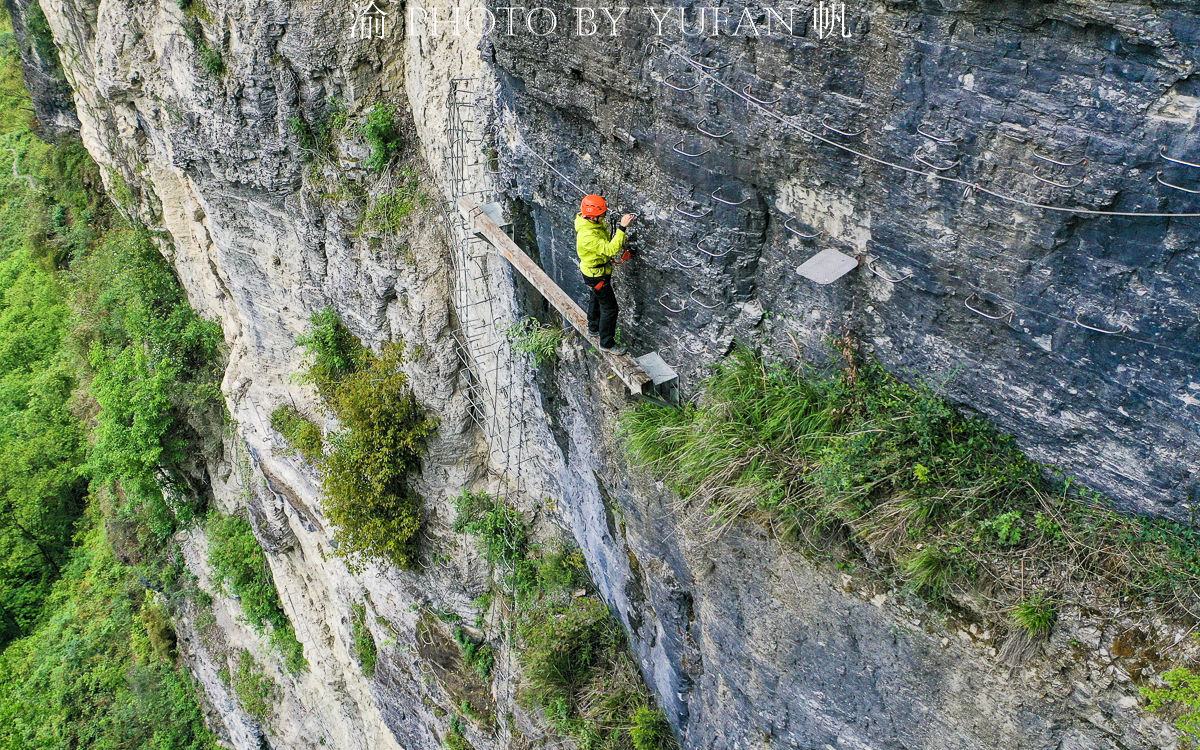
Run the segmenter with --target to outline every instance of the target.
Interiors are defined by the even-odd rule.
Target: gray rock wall
[[[621,326],[638,350],[659,349],[691,378],[739,339],[771,351],[790,350],[790,335],[821,359],[824,339],[847,331],[861,340],[895,373],[944,385],[947,395],[1013,434],[1031,455],[1078,477],[1132,511],[1188,521],[1199,489],[1200,361],[1200,218],[1112,217],[1033,208],[973,190],[964,195],[964,184],[976,184],[1031,202],[1099,211],[1198,213],[1200,197],[1156,184],[1155,176],[1196,190],[1200,169],[1173,164],[1159,154],[1198,161],[1196,51],[1200,17],[1188,3],[1080,2],[847,3],[850,37],[819,40],[805,21],[789,36],[687,38],[635,8],[617,38],[495,33],[490,41],[504,82],[500,98],[522,140],[564,174],[556,177],[514,137],[509,137],[510,189],[533,206],[547,268],[583,298],[573,270],[571,222],[581,189],[606,191],[622,210],[639,211],[636,263],[623,269],[617,288],[625,310]],[[833,285],[820,287],[794,273],[798,264],[825,247],[870,260],[887,276],[912,275],[894,286],[863,267]],[[941,181],[846,153],[803,131],[927,174],[917,155],[960,182]],[[659,38],[707,66],[724,87],[648,40]],[[1076,325],[1076,317],[1088,326],[1129,331],[1109,336]],[[569,3],[550,3],[561,19],[572,19]],[[1034,155],[1070,163],[1086,158],[1084,167],[1059,167]],[[968,310],[965,303],[991,314],[1013,316],[991,321]],[[753,97],[778,102],[762,108],[740,95],[748,88]],[[823,232],[813,241],[785,229],[788,219],[801,233]],[[743,3],[722,5],[736,22]],[[941,145],[918,132],[959,140]],[[864,135],[845,138],[825,125]],[[717,140],[698,131],[731,132]]]

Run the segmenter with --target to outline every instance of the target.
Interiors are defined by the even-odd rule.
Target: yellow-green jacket
[[[612,260],[621,254],[626,238],[626,231],[619,227],[610,240],[606,223],[590,221],[578,213],[573,223],[577,236],[577,250],[580,260],[580,268],[584,276],[595,277],[605,276],[612,273]]]

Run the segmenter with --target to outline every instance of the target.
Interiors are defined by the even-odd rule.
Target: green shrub
[[[205,43],[197,44],[201,67],[213,77],[218,77],[224,74],[226,69],[222,54],[219,50],[211,48]]]
[[[473,748],[461,733],[460,729],[452,728],[448,730],[443,742],[443,746],[444,750],[473,750]]]
[[[174,467],[185,465],[203,445],[191,424],[202,419],[213,419],[222,407],[219,389],[222,337],[219,325],[196,316],[170,268],[143,231],[112,231],[96,246],[78,275],[74,289],[78,306],[72,336],[91,372],[89,391],[99,408],[86,466],[95,492],[120,486],[124,500],[121,513],[138,519],[137,523],[152,533],[146,544],[159,547],[179,528],[189,525],[202,511],[202,495],[191,492],[186,479]]]
[[[260,632],[267,633],[272,644],[284,657],[288,669],[295,673],[307,668],[302,646],[297,639],[292,625],[282,607],[269,565],[248,521],[240,516],[223,515],[214,511],[210,514],[206,529],[209,543],[208,561],[212,571],[214,581],[225,593],[239,598],[242,610],[248,622]]]
[[[144,629],[146,652],[144,656],[144,661],[157,660],[170,663],[174,661],[176,654],[176,633],[169,614],[165,609],[148,598],[143,604],[139,614],[139,621]]]
[[[575,597],[576,589],[590,586],[581,552],[559,546],[548,552],[529,542],[528,532],[519,513],[501,499],[482,492],[464,491],[457,501],[456,531],[472,534],[493,567],[502,569],[519,614],[516,624],[521,643],[514,647],[520,663],[523,685],[519,697],[523,704],[540,708],[552,725],[582,748],[631,748],[633,728],[644,724],[643,739],[649,742],[654,736],[650,716],[640,712],[652,699],[629,652],[621,626],[599,599],[591,596]],[[486,677],[494,657],[489,648],[482,660],[460,627],[455,634],[464,651],[464,662]],[[663,748],[675,748],[669,730],[665,736]],[[490,607],[491,594],[476,603],[483,609]]]
[[[552,361],[556,358],[558,348],[568,334],[563,327],[540,323],[536,318],[528,317],[510,324],[506,331],[506,336],[512,344],[515,351],[532,356],[536,365]]]
[[[307,360],[305,368],[301,375],[301,381],[315,386],[319,394],[327,405],[332,405],[336,399],[337,387],[342,379],[366,365],[371,359],[370,354],[357,337],[346,328],[332,307],[327,307],[311,315],[309,330],[298,338],[298,344],[305,349]]]
[[[562,546],[543,555],[537,567],[538,581],[542,589],[548,591],[573,591],[590,586],[590,581],[583,554],[578,548]]]
[[[549,705],[559,698],[571,702],[593,668],[598,665],[601,654],[620,633],[610,625],[608,608],[595,597],[583,597],[556,608],[553,616],[541,617],[521,623],[521,633],[524,647],[521,653],[522,672],[526,681],[525,696],[538,705]]]
[[[455,638],[461,649],[464,664],[467,668],[472,669],[482,678],[486,680],[490,677],[494,665],[495,653],[491,646],[485,643],[477,643],[468,636],[461,626],[454,629]]]
[[[264,672],[262,668],[248,651],[243,650],[229,681],[241,706],[247,713],[261,722],[265,722],[272,715],[278,696],[278,687],[273,679]]]
[[[1000,544],[1009,546],[1019,544],[1022,534],[1020,524],[1022,515],[1021,511],[1009,511],[979,522],[979,528],[982,533],[992,535]]]
[[[374,674],[377,658],[377,647],[374,638],[366,625],[366,609],[364,605],[356,604],[353,608],[353,615],[352,624],[355,654],[364,675],[369,677]]]
[[[403,568],[415,568],[417,536],[420,526],[420,498],[410,486],[410,476],[418,471],[425,441],[436,430],[437,420],[427,416],[415,398],[402,371],[404,348],[399,342],[387,346],[378,356],[372,355],[344,325],[330,307],[313,315],[310,330],[299,340],[307,351],[308,363],[301,380],[314,384],[328,409],[339,419],[342,429],[328,438],[329,454],[323,459],[323,508],[333,525],[339,553],[355,567],[366,558],[381,558]]]
[[[206,6],[198,0],[181,0],[179,4],[184,13],[183,29],[185,34],[195,47],[200,66],[212,76],[217,77],[225,73],[225,65],[220,50],[211,48],[205,38],[202,21],[212,23],[213,19]]]
[[[1043,592],[1038,592],[1015,605],[1011,615],[1013,622],[1032,636],[1048,635],[1053,626],[1057,616],[1054,605]]]
[[[270,424],[272,428],[284,438],[289,447],[289,453],[298,451],[310,463],[318,463],[323,455],[324,442],[321,428],[313,421],[304,416],[292,405],[283,405],[272,411]]]
[[[135,570],[116,560],[97,513],[81,532],[79,545],[48,598],[44,617],[29,636],[12,642],[0,656],[0,746],[16,748],[171,748],[181,750],[216,750],[218,743],[205,727],[203,714],[195,698],[195,686],[186,670],[154,656],[154,646],[139,650],[137,633],[145,631],[142,585]],[[153,628],[163,635],[168,627],[155,613]]]
[[[643,706],[636,711],[632,718],[632,726],[630,732],[634,750],[668,750],[675,747],[674,737],[665,716],[661,710],[647,706]]]
[[[325,513],[334,525],[339,554],[348,557],[352,562],[365,556],[383,558],[403,568],[415,568],[417,535],[420,527],[420,498],[410,485],[410,477],[418,471],[425,441],[436,430],[437,420],[427,416],[416,400],[401,369],[404,347],[397,343],[388,346],[363,369],[353,371],[338,380],[330,406],[344,428],[330,438],[331,450],[326,459],[323,481]]]
[[[528,540],[521,514],[502,499],[484,492],[466,490],[456,500],[456,516],[453,528],[457,533],[467,533],[476,537],[480,550],[490,564],[512,569],[521,561],[525,559],[528,552]]]
[[[1177,729],[1189,740],[1200,743],[1200,677],[1189,669],[1181,667],[1163,673],[1164,688],[1157,688],[1146,686],[1141,687],[1141,692],[1149,701],[1148,710],[1161,712],[1171,708],[1178,713],[1174,723]]]
[[[371,110],[361,128],[361,132],[371,149],[371,153],[366,162],[366,166],[373,171],[380,172],[384,170],[401,148],[402,142],[395,122],[394,111],[390,106],[378,104]]]

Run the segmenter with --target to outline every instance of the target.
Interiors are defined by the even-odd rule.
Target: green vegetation
[[[506,336],[516,352],[532,355],[536,366],[556,359],[558,346],[565,340],[568,332],[562,327],[542,323],[531,316],[508,325]]]
[[[218,328],[192,314],[171,271],[144,234],[123,224],[110,202],[98,190],[102,175],[79,142],[43,143],[30,132],[30,101],[24,88],[7,16],[0,19],[0,150],[17,168],[0,170],[0,477],[0,618],[0,747],[173,748],[216,748],[215,739],[206,731],[188,672],[177,664],[171,618],[187,583],[168,534],[200,512],[189,476],[175,462],[206,450],[196,426],[221,423],[217,392],[221,336]],[[43,17],[34,10],[31,33],[43,56],[53,48]]]
[[[184,12],[183,30],[196,49],[200,66],[213,77],[218,77],[224,74],[226,68],[220,50],[210,47],[204,35],[203,22],[212,23],[214,19],[202,0],[178,0],[179,6]]]
[[[676,744],[660,713],[652,707],[652,700],[626,644],[622,628],[601,600],[594,596],[575,596],[576,588],[587,588],[589,584],[580,551],[532,545],[520,514],[501,499],[484,493],[467,491],[459,497],[455,529],[474,536],[481,552],[501,575],[502,592],[515,598],[516,629],[521,641],[517,652],[523,679],[518,699],[526,706],[540,708],[555,729],[582,747],[610,750],[669,749]]]
[[[308,364],[302,380],[315,385],[326,407],[336,416],[343,428],[328,439],[329,450],[319,463],[323,476],[324,510],[335,528],[339,555],[346,556],[353,566],[368,558],[382,558],[402,568],[415,568],[421,499],[410,486],[409,477],[418,471],[425,441],[436,430],[437,420],[427,416],[418,403],[401,368],[405,349],[399,342],[388,345],[377,355],[370,352],[345,327],[331,308],[313,315],[311,330],[299,340],[307,352]]]
[[[332,449],[325,460],[323,480],[325,514],[335,526],[339,553],[350,558],[381,557],[403,568],[415,568],[417,535],[420,527],[420,498],[410,485],[409,477],[418,471],[425,441],[436,430],[437,420],[427,416],[416,400],[400,367],[404,351],[402,343],[390,344],[364,368],[346,375],[339,383],[330,407],[344,428],[331,438]]]
[[[366,162],[367,168],[378,173],[384,171],[403,145],[395,121],[395,112],[389,105],[377,104],[368,115],[361,127],[361,132],[371,149],[371,153]]]
[[[342,103],[336,99],[331,99],[324,112],[318,117],[315,123],[311,124],[301,116],[290,117],[288,121],[289,127],[298,140],[299,144],[307,159],[327,161],[332,161],[335,155],[335,137],[345,129],[349,121],[349,114]]]
[[[271,715],[278,696],[278,687],[272,678],[264,672],[262,668],[248,651],[242,650],[231,678],[230,682],[239,703],[246,712],[261,722],[267,721]]]
[[[740,517],[755,518],[813,553],[847,557],[865,548],[925,597],[984,600],[990,611],[1009,611],[1026,630],[1048,631],[1055,617],[1049,601],[1082,603],[1099,594],[1111,605],[1127,597],[1155,604],[1168,614],[1182,616],[1200,591],[1200,532],[1172,523],[1122,517],[1068,481],[1048,482],[1041,467],[1023,457],[1010,438],[999,435],[980,418],[959,415],[929,388],[906,386],[877,366],[848,357],[843,372],[835,378],[764,362],[746,350],[733,353],[705,383],[702,405],[677,410],[646,404],[624,415],[623,430],[632,458],[663,476],[684,497],[707,504],[719,526]],[[1045,599],[1022,600],[1028,590],[1043,590]]]
[[[182,750],[214,750],[219,746],[206,729],[187,670],[174,665],[171,653],[174,635],[148,611],[155,607],[128,567],[116,560],[98,518],[93,519],[46,603],[45,615],[31,636],[12,642],[0,657],[0,747],[71,747],[115,750],[129,748],[178,748]],[[153,631],[145,629],[145,622],[152,622]]]
[[[212,570],[214,582],[227,594],[238,598],[247,621],[258,631],[267,634],[272,644],[283,656],[290,671],[299,672],[307,668],[302,646],[297,639],[292,625],[283,609],[266,557],[258,543],[250,523],[242,517],[226,515],[211,511],[206,526],[209,543],[208,561]]]
[[[212,22],[213,18],[203,0],[177,0],[179,6],[187,18],[208,22]]]
[[[1176,717],[1174,721],[1175,726],[1185,737],[1193,742],[1200,743],[1200,676],[1186,668],[1177,668],[1163,674],[1164,688],[1141,687],[1141,692],[1150,701],[1148,709],[1158,712],[1174,712]]]
[[[486,643],[477,643],[468,636],[463,628],[459,626],[454,630],[455,639],[461,649],[464,663],[468,668],[472,669],[482,678],[486,680],[490,677],[494,665],[495,655],[494,649]]]
[[[361,667],[363,674],[369,677],[374,674],[377,658],[377,647],[374,639],[366,625],[366,610],[365,605],[357,604],[352,607],[353,616],[352,625],[355,655]]]
[[[38,0],[31,0],[26,13],[25,20],[26,29],[34,50],[40,59],[51,62],[53,68],[61,68],[61,65],[51,30],[43,10]]]
[[[444,750],[475,750],[465,738],[462,733],[461,720],[456,716],[451,719],[449,728],[443,742],[443,746]]]
[[[71,297],[76,291],[64,269],[71,262],[82,257],[111,219],[102,197],[83,188],[100,180],[98,171],[78,141],[52,146],[37,139],[30,130],[30,104],[20,73],[17,50],[9,30],[0,39],[0,153],[15,166],[17,176],[7,166],[0,171],[0,646],[33,630],[45,599],[68,559],[77,521],[84,510],[88,480],[79,467],[85,456],[86,427],[73,415],[72,396],[86,363],[78,361]],[[34,3],[29,20],[33,27],[46,22]]]
[[[514,570],[527,559],[528,541],[523,520],[518,511],[499,498],[484,492],[466,490],[456,499],[456,517],[453,527],[454,532],[468,534],[476,538],[480,550],[492,566],[500,566],[507,570]]]
[[[386,232],[393,232],[402,227],[405,220],[419,205],[423,207],[427,203],[428,197],[419,191],[419,179],[417,174],[412,168],[405,168],[398,173],[399,184],[394,187],[379,194],[364,216],[361,227]]]
[[[338,386],[342,379],[364,366],[370,360],[370,353],[344,325],[333,308],[326,307],[311,317],[309,330],[297,340],[306,351],[308,359],[301,381],[315,386],[322,399],[328,404],[336,399]]]
[[[1057,617],[1053,603],[1040,591],[1015,605],[1011,616],[1014,623],[1025,630],[1030,636],[1048,635]]]
[[[672,732],[664,714],[660,709],[643,706],[633,715],[633,723],[630,731],[634,750],[667,750],[675,745]]]
[[[188,463],[199,438],[189,419],[219,420],[222,407],[218,388],[221,335],[218,324],[202,320],[191,309],[173,274],[144,232],[117,229],[105,235],[78,273],[73,292],[77,306],[73,344],[86,353],[91,373],[90,394],[100,408],[86,467],[92,477],[92,492],[119,488],[124,501],[117,512],[151,532],[143,544],[155,547],[165,544],[171,535],[202,512],[186,476],[173,468]],[[163,469],[167,474],[164,492]]]
[[[627,748],[631,746],[633,721],[638,712],[649,705],[650,697],[628,652],[623,632],[601,600],[590,596],[549,602],[522,618],[518,628],[523,644],[520,659],[524,681],[520,698],[525,704],[540,707],[553,726],[583,746],[610,748]]]
[[[300,413],[293,405],[283,405],[272,411],[270,419],[271,427],[283,437],[288,444],[290,452],[298,452],[309,462],[318,463],[323,456],[324,442],[321,427]]]
[[[13,205],[12,192],[0,192],[0,254],[0,457],[0,589],[0,648],[13,638],[28,634],[41,612],[41,606],[67,559],[77,519],[82,512],[87,482],[77,471],[84,455],[84,428],[70,413],[69,402],[77,380],[66,347],[70,310],[54,271],[22,245],[19,222],[27,206]]]

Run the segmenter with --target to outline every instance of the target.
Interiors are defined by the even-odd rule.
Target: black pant
[[[619,308],[611,282],[611,275],[600,277],[589,277],[585,275],[583,279],[590,289],[590,304],[588,310],[588,322],[589,332],[599,336],[601,347],[610,348],[616,346],[615,337]],[[600,289],[596,288],[599,283]]]

